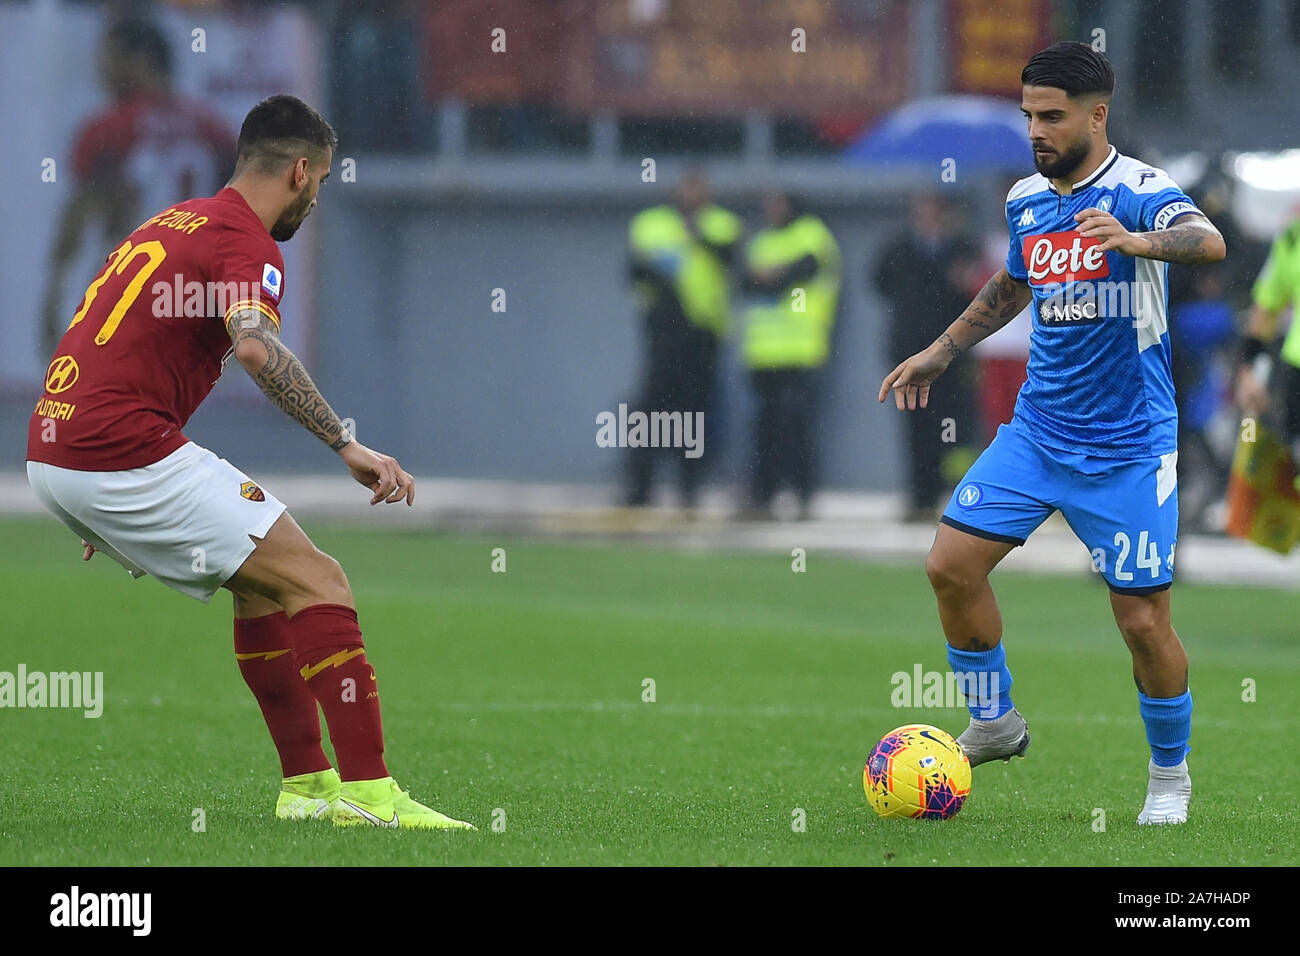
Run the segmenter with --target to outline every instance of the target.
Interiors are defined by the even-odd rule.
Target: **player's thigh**
[[[109,472],[88,472],[44,466],[44,486],[65,511],[136,568],[178,591],[206,603],[256,547],[253,539],[261,537],[284,510],[284,506],[234,466],[191,441],[159,461],[140,468]]]
[[[1062,512],[1075,534],[1090,552],[1094,570],[1101,574],[1114,594],[1142,597],[1169,589],[1173,579],[1178,530],[1177,453],[1103,464],[1092,458],[1088,474],[1078,473],[1070,479],[1072,488],[1062,505]]]
[[[236,594],[259,596],[276,603],[291,615],[303,606],[315,603],[338,603],[353,607],[353,601],[346,577],[337,561],[317,548],[289,513],[285,511],[269,529],[236,572],[227,580],[226,586]]]
[[[992,442],[977,459],[957,486],[941,517],[941,526],[926,566],[940,571],[956,566],[986,575],[1013,547],[1020,545],[1054,511],[1049,464],[1033,443],[1008,426],[1003,425]]]
[[[936,532],[935,540],[926,560],[927,574],[936,585],[949,584],[973,584],[986,578],[1017,544],[993,540],[967,533],[941,522]]]

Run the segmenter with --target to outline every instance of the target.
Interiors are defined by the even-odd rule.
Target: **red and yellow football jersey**
[[[84,471],[114,471],[142,467],[162,459],[188,441],[181,430],[219,378],[231,346],[224,319],[234,308],[257,308],[279,327],[279,303],[284,291],[283,259],[266,228],[238,192],[227,187],[211,198],[193,199],[173,206],[144,222],[109,255],[105,267],[89,286],[48,367],[44,390],[29,424],[28,460]]]

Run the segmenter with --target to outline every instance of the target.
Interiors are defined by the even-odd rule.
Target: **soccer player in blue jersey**
[[[1150,754],[1148,791],[1138,824],[1183,823],[1187,818],[1192,786],[1186,763],[1192,711],[1187,656],[1169,618],[1177,532],[1176,420],[1167,319],[1167,263],[1209,263],[1225,258],[1222,236],[1164,171],[1121,154],[1107,142],[1107,121],[1115,74],[1106,58],[1086,44],[1063,41],[1035,54],[1022,71],[1022,100],[1037,173],[1014,184],[1006,199],[1011,240],[1006,265],[932,345],[899,364],[881,383],[880,402],[892,391],[899,410],[926,406],[930,389],[953,360],[1033,303],[1030,361],[1013,416],[960,482],[941,518],[926,567],[937,601],[951,668],[969,689],[970,724],[959,740],[973,764],[1024,755],[1031,740],[1026,723],[1012,703],[999,609],[988,579],[991,570],[1053,512],[1059,509],[1107,582],[1115,620],[1130,652]]]

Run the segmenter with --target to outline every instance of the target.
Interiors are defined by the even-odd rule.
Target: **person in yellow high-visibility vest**
[[[629,272],[638,289],[643,309],[646,349],[644,382],[636,410],[648,415],[658,412],[711,415],[717,376],[719,342],[730,325],[730,266],[744,229],[738,216],[712,203],[708,183],[702,171],[688,171],[674,189],[672,203],[648,208],[632,218],[629,229]],[[706,463],[704,455],[687,456],[681,448],[636,447],[629,451],[626,493],[626,504],[637,506],[648,504],[656,459],[667,454],[681,461],[680,486],[683,505],[693,508]]]
[[[744,287],[754,297],[747,311],[742,351],[757,402],[750,495],[746,512],[755,517],[767,517],[774,493],[786,484],[799,496],[802,517],[807,517],[816,477],[815,422],[819,372],[828,360],[842,277],[840,249],[823,220],[803,210],[788,193],[773,192],[764,197],[765,228],[754,236],[746,252]]]
[[[1293,316],[1300,305],[1300,219],[1296,219],[1275,238],[1263,267],[1251,290],[1252,308],[1239,345],[1236,392],[1237,403],[1247,415],[1258,416],[1269,410],[1270,400],[1266,373],[1263,377],[1256,373],[1257,358],[1268,355],[1270,364],[1284,313],[1291,309],[1293,315],[1280,349],[1282,413],[1280,420],[1285,430],[1284,439],[1295,460],[1300,463],[1300,323]]]

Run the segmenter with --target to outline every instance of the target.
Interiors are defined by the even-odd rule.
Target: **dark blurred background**
[[[984,156],[979,147],[1018,121],[1019,71],[1032,52],[1058,39],[1080,39],[1106,51],[1118,75],[1109,135],[1120,150],[1165,168],[1202,203],[1229,238],[1229,262],[1208,277],[1172,267],[1173,309],[1208,301],[1222,305],[1189,345],[1183,387],[1200,402],[1191,420],[1205,435],[1206,504],[1212,501],[1233,430],[1217,316],[1237,324],[1272,237],[1297,215],[1300,120],[1300,0],[709,0],[497,0],[142,3],[0,0],[3,201],[0,432],[15,470],[46,361],[41,316],[69,314],[113,241],[112,222],[221,185],[220,134],[201,141],[185,123],[139,135],[140,148],[112,169],[96,164],[122,129],[121,109],[145,87],[176,98],[178,115],[205,111],[232,137],[249,106],[271,92],[292,91],[319,105],[341,136],[331,184],[286,256],[285,334],[365,443],[398,453],[410,469],[431,476],[616,484],[623,468],[619,454],[595,444],[596,415],[636,399],[644,363],[640,307],[627,271],[629,219],[669,198],[688,167],[707,176],[714,202],[740,216],[748,237],[763,227],[761,196],[775,188],[793,192],[833,233],[843,260],[836,319],[815,418],[821,487],[898,491],[907,475],[901,417],[878,408],[874,394],[908,336],[932,339],[945,325],[917,283],[942,282],[945,301],[971,297],[1006,254],[1002,202],[1009,183],[1032,172],[1027,146]],[[235,454],[246,469],[332,468],[332,460],[238,376],[228,375],[187,431],[200,442]],[[709,418],[710,487],[742,487],[747,480],[755,401],[738,347],[749,305],[736,278],[732,332],[721,339],[718,398]],[[967,369],[952,447],[978,450],[1014,392],[1027,348],[1028,320],[1012,326]],[[932,199],[943,209],[934,235],[962,241],[961,267],[931,278],[905,273],[917,289],[917,308],[881,274],[886,252],[921,229]],[[166,52],[137,30],[110,50],[115,23],[154,26]],[[130,197],[131,207],[76,213],[104,193]],[[922,149],[889,122],[921,125]],[[105,76],[106,54],[129,75]],[[961,456],[935,466],[960,475]]]

